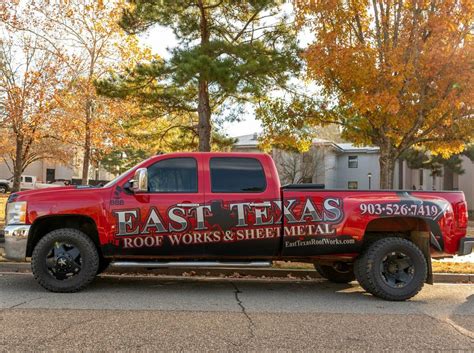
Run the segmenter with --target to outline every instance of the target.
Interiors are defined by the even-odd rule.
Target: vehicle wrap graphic
[[[402,204],[415,204],[420,208],[424,207],[428,209],[433,209],[436,207],[439,211],[431,216],[426,214],[417,216],[424,219],[428,225],[430,230],[430,242],[433,247],[439,251],[444,250],[443,234],[439,224],[439,220],[443,217],[445,213],[450,206],[450,204],[448,201],[440,199],[429,200],[425,200],[415,197],[412,193],[405,191],[401,191],[396,193],[400,198]]]
[[[349,235],[341,231],[343,223],[352,215],[344,213],[344,207],[342,198],[328,196],[324,198],[308,197],[291,197],[283,202],[279,200],[269,200],[252,202],[213,200],[204,204],[175,204],[161,211],[156,207],[128,208],[112,210],[115,220],[114,238],[112,243],[108,245],[111,253],[127,255],[164,255],[172,253],[179,255],[215,255],[226,254],[231,248],[236,255],[243,254],[250,256],[263,255],[273,256],[279,252],[284,256],[304,256],[309,254],[342,253],[356,252],[360,249],[362,238]],[[438,221],[450,204],[442,200],[421,200],[406,192],[396,192],[397,198],[378,202],[358,202],[356,212],[359,216],[369,219],[396,217],[414,217],[424,219],[430,227],[432,245],[440,251],[443,246],[442,234]]]
[[[340,223],[344,216],[341,198],[327,198],[321,203],[316,203],[309,197],[301,202],[296,199],[289,199],[283,203],[279,200],[270,200],[256,203],[246,202],[224,202],[220,200],[214,200],[206,204],[185,204],[173,205],[164,212],[160,212],[156,207],[150,207],[144,212],[140,208],[114,210],[113,214],[116,220],[115,239],[123,250],[130,249],[165,247],[182,247],[216,243],[221,244],[270,239],[277,240],[281,238],[308,236],[335,236],[334,225]]]

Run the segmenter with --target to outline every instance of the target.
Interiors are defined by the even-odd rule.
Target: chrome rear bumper
[[[5,241],[5,258],[9,260],[20,261],[25,261],[26,256],[26,252],[28,237],[31,225],[9,225],[4,229]]]
[[[459,247],[458,255],[467,255],[471,254],[474,248],[474,237],[465,237],[460,240]]]

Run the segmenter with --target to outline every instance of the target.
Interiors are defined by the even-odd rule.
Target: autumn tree
[[[87,78],[79,78],[68,83],[55,95],[55,102],[58,107],[57,113],[61,122],[63,131],[61,135],[62,141],[72,148],[81,151],[84,147],[84,136],[90,143],[90,152],[89,165],[98,165],[105,156],[115,149],[123,149],[128,144],[136,143],[126,131],[127,123],[140,117],[139,107],[133,101],[114,99],[97,95],[95,87]],[[90,101],[92,114],[82,114],[82,109]]]
[[[13,191],[18,191],[20,187],[20,178],[25,169],[35,161],[48,159],[67,163],[68,156],[65,149],[57,142],[61,129],[54,113],[55,109],[54,98],[61,80],[62,63],[57,61],[53,55],[40,49],[40,39],[29,34],[11,32],[4,22],[1,26],[0,52],[0,154],[13,176]]]
[[[286,85],[291,74],[300,68],[297,58],[296,32],[294,26],[281,12],[280,1],[265,0],[245,1],[216,0],[170,1],[130,0],[131,8],[124,11],[121,21],[122,27],[131,34],[145,32],[157,25],[171,28],[178,41],[178,47],[172,51],[170,60],[155,60],[146,65],[138,65],[135,70],[124,75],[116,75],[101,84],[101,91],[105,94],[123,97],[133,95],[148,103],[159,102],[170,109],[172,113],[186,114],[192,118],[192,124],[175,126],[175,129],[186,130],[192,129],[198,137],[198,150],[209,151],[212,147],[212,131],[216,121],[212,116],[227,119],[238,117],[242,104],[254,103],[266,95],[275,87],[281,87]]]
[[[19,29],[39,35],[46,43],[46,49],[65,62],[68,66],[69,85],[62,90],[63,96],[58,99],[64,113],[64,124],[70,127],[68,137],[64,142],[80,147],[83,153],[82,168],[82,184],[88,184],[89,166],[110,148],[113,140],[118,141],[116,132],[120,127],[120,122],[135,113],[133,104],[121,104],[115,100],[97,96],[94,82],[111,70],[118,71],[122,70],[128,65],[134,65],[143,59],[149,60],[151,56],[149,51],[140,47],[137,38],[126,34],[117,23],[125,6],[125,1],[117,0],[107,2],[91,0],[77,1],[45,0],[30,2],[22,12],[30,17],[30,24]]]
[[[309,29],[314,40],[303,53],[307,64],[307,78],[321,87],[321,99],[301,96],[287,104],[271,102],[263,115],[266,120],[266,132],[282,134],[288,131],[286,126],[301,127],[304,136],[312,125],[335,123],[342,125],[342,136],[353,143],[380,146],[380,158],[381,188],[392,188],[395,161],[407,150],[413,146],[422,147],[444,157],[461,152],[466,142],[472,141],[474,128],[473,117],[473,33],[474,3],[468,0],[412,0],[332,1],[318,0],[312,1],[294,0],[300,27]]]

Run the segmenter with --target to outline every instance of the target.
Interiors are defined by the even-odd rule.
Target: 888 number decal
[[[435,218],[439,213],[439,209],[437,205],[431,204],[426,204],[420,203],[421,204],[394,203],[387,203],[383,204],[379,203],[361,203],[360,206],[360,210],[362,215],[366,214],[371,215],[398,216],[415,216],[431,218]]]

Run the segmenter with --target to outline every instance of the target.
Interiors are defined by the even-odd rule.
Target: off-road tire
[[[367,276],[363,276],[362,274],[364,273],[366,264],[362,261],[360,259],[366,250],[365,248],[364,250],[354,262],[354,274],[359,284],[365,291],[369,292],[369,288],[367,280]]]
[[[317,272],[324,278],[332,282],[337,283],[348,283],[353,281],[356,279],[354,273],[352,264],[346,264],[347,268],[347,271],[339,271],[336,267],[329,265],[324,265],[315,263],[314,265]]]
[[[386,300],[395,301],[404,301],[413,297],[422,289],[427,277],[427,264],[426,259],[419,247],[412,242],[406,239],[398,237],[388,237],[376,241],[366,248],[364,252],[355,260],[355,275],[362,288],[373,295]],[[394,288],[388,285],[384,279],[381,268],[382,263],[385,257],[394,252],[400,252],[406,255],[410,258],[414,270],[413,276],[402,288]]]
[[[77,292],[83,289],[92,282],[96,275],[99,267],[99,255],[96,247],[92,240],[84,233],[76,229],[65,228],[55,230],[42,237],[33,250],[31,261],[31,267],[35,278],[42,287],[52,292],[59,292],[68,293]],[[56,242],[65,242],[73,245],[79,249],[82,262],[80,273],[66,280],[58,280],[49,272],[46,263],[46,258],[52,247]]]

